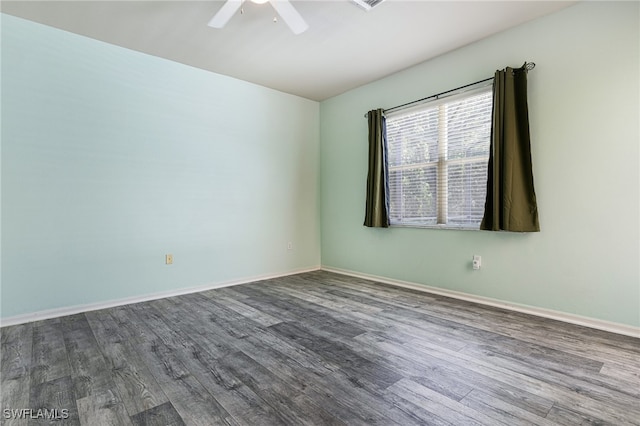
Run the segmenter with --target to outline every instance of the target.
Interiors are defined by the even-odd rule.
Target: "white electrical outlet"
[[[293,250],[293,246],[292,242],[288,242],[287,245],[287,250]]]
[[[474,270],[478,270],[481,269],[482,262],[481,257],[480,255],[475,255],[473,256],[472,265]]]

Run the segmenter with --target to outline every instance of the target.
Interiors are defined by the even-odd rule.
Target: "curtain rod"
[[[413,101],[386,109],[383,110],[384,113],[389,112],[394,110],[403,108],[411,105],[420,103],[430,99],[437,99],[444,95],[479,84],[495,79],[491,77],[482,80],[453,89],[449,90],[433,95]],[[532,62],[525,62],[525,64],[520,68],[524,68],[528,71],[533,70],[536,65]],[[364,117],[367,118],[369,114],[365,114]]]

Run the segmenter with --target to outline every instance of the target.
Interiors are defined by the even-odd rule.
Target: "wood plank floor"
[[[9,410],[30,409],[27,418],[45,414],[42,409],[55,410],[64,425],[414,425],[640,425],[640,340],[507,311],[321,271],[9,327],[1,328],[1,373],[2,409],[0,423],[8,425],[49,424],[48,419],[15,419]]]

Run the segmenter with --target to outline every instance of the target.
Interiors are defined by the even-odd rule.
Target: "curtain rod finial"
[[[536,65],[534,62],[526,62],[525,64],[525,68],[529,71],[534,69]]]

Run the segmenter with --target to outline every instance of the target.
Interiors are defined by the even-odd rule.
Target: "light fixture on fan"
[[[258,4],[270,3],[276,11],[289,27],[294,34],[300,34],[308,29],[308,25],[302,17],[288,0],[250,0]],[[217,13],[213,17],[208,24],[211,28],[223,28],[231,18],[241,7],[244,0],[227,0]]]

